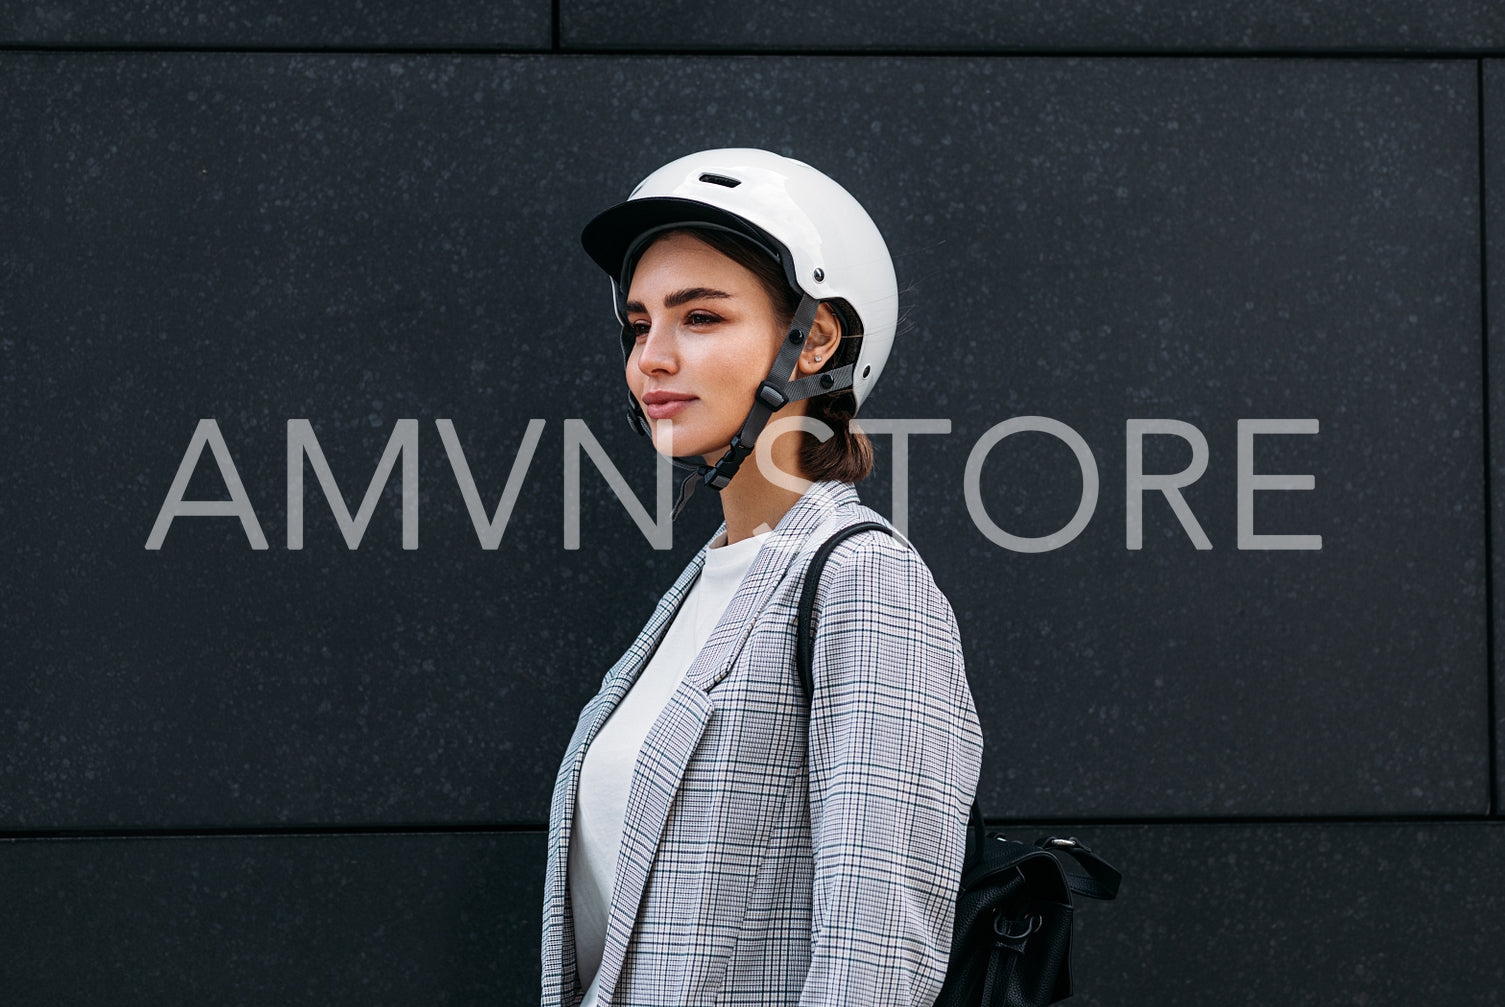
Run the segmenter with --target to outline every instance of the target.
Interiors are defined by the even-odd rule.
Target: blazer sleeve
[[[978,778],[982,739],[964,668],[955,616],[922,561],[907,543],[868,533],[843,543],[832,555],[817,595],[813,698],[809,734],[809,775],[813,868],[811,962],[800,1000],[801,1005],[930,1005],[946,973],[969,808]]]

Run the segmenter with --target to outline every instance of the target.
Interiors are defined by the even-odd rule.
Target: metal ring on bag
[[[1042,925],[1043,921],[1039,915],[1032,914],[1018,921],[1008,919],[1000,912],[995,915],[993,926],[996,935],[1005,940],[1022,940],[1028,937]],[[1016,923],[1022,923],[1024,928],[1022,933],[1012,933],[1009,928]]]

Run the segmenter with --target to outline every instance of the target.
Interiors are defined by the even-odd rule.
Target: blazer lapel
[[[631,780],[599,978],[602,1004],[610,1005],[636,920],[638,911],[670,810],[687,767],[710,718],[712,704],[704,692],[685,680],[676,690],[644,741]]]
[[[589,701],[580,716],[563,758],[553,793],[545,884],[544,965],[547,973],[558,969],[552,976],[546,974],[550,987],[559,992],[562,1003],[573,1002],[569,992],[577,989],[578,979],[574,948],[574,929],[568,901],[567,864],[581,767],[587,747],[643,669],[703,567],[705,551],[703,546],[659,603],[633,643],[607,673],[596,696]]]

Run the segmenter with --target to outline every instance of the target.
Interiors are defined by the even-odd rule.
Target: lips
[[[671,418],[683,411],[691,402],[695,401],[696,396],[662,390],[646,392],[642,397],[645,414],[652,420],[656,421]]]

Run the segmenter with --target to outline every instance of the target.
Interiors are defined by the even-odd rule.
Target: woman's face
[[[656,450],[678,456],[699,456],[714,462],[729,446],[752,405],[756,389],[769,372],[785,333],[768,293],[752,272],[687,233],[672,233],[653,243],[639,258],[627,295],[628,323],[636,338],[626,365],[626,382],[648,418]]]

